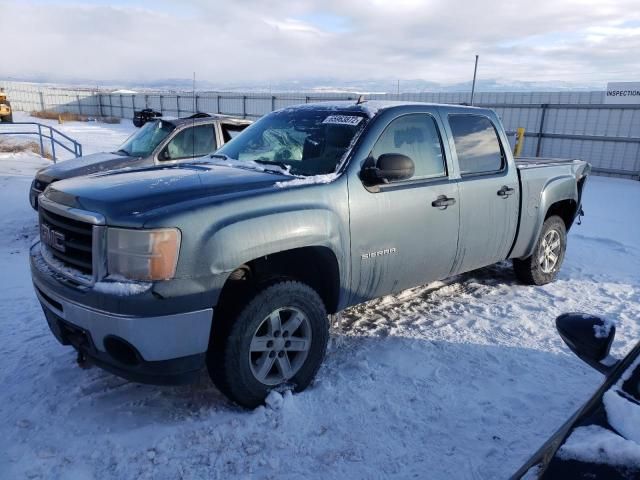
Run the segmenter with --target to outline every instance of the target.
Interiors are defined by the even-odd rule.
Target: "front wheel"
[[[226,337],[211,342],[207,360],[210,376],[218,388],[231,399],[242,406],[253,408],[261,404],[272,389],[282,386],[290,386],[296,391],[303,391],[314,378],[324,358],[329,334],[328,320],[323,301],[311,287],[296,281],[280,281],[256,293],[246,306],[230,323],[226,329],[214,330],[213,335],[222,335]]]
[[[526,284],[533,285],[543,285],[551,282],[555,280],[564,259],[567,241],[566,227],[564,221],[558,216],[553,215],[546,219],[544,223],[539,237],[532,255],[524,259],[514,259],[513,264],[514,270],[519,280]]]

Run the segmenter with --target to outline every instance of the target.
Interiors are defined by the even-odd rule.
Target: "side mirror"
[[[388,153],[379,156],[375,166],[365,167],[361,173],[361,178],[367,185],[377,185],[383,183],[387,183],[409,179],[414,175],[415,169],[415,165],[412,159],[405,155],[394,153]]]
[[[556,317],[556,327],[561,337],[567,346],[582,360],[605,375],[611,372],[617,362],[609,357],[610,350],[615,334],[616,329],[614,323],[589,314],[577,313],[566,313]]]

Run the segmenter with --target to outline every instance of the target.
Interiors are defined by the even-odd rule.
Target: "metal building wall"
[[[640,179],[640,105],[603,105],[604,92],[482,92],[475,95],[476,104],[493,108],[500,116],[512,139],[517,127],[524,127],[527,131],[522,155],[566,158],[579,158],[589,161],[597,173]],[[358,94],[279,93],[197,92],[195,98],[191,92],[150,92],[131,94],[119,94],[96,90],[60,88],[45,85],[0,81],[16,110],[43,110],[68,111],[87,115],[132,118],[134,110],[151,108],[169,116],[187,116],[195,112],[221,113],[255,119],[273,110],[296,104],[332,100],[355,100]],[[466,92],[427,92],[418,93],[366,95],[368,99],[398,100],[456,104],[468,102],[470,94]]]

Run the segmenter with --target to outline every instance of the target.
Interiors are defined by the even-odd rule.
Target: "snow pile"
[[[206,163],[219,166],[242,168],[254,170],[261,172],[275,172],[284,175],[292,175],[290,172],[290,165],[285,168],[275,164],[264,164],[250,160],[240,160],[229,158],[223,158],[216,156],[204,156],[191,163]]]
[[[621,388],[623,384],[640,365],[639,358],[625,372],[621,379],[603,395],[603,402],[608,422],[613,430],[605,429],[596,425],[576,428],[558,451],[558,458],[634,468],[640,468],[640,404],[635,400],[629,397]]]
[[[328,174],[309,176],[301,177],[288,181],[276,182],[276,186],[280,188],[284,188],[303,185],[325,184],[334,181],[338,176],[337,172]]]
[[[22,151],[24,152],[10,153],[0,153],[0,167],[3,176],[33,176],[38,169],[46,167],[53,163],[49,160],[29,151]]]
[[[151,288],[152,284],[148,282],[144,282],[132,281],[121,276],[112,274],[108,276],[101,281],[94,284],[93,289],[98,292],[120,296],[127,296],[139,294],[144,292]]]
[[[82,272],[74,268],[70,267],[53,256],[47,248],[42,246],[42,244],[38,244],[34,249],[34,253],[40,252],[41,257],[34,257],[37,267],[41,270],[48,270],[54,275],[62,274],[63,276],[75,278],[79,279],[89,284],[93,280],[92,276]]]
[[[626,466],[632,468],[640,468],[640,445],[624,438],[607,429],[594,425],[576,428],[558,451],[558,457],[565,460],[576,460],[586,462],[605,464],[616,466]]]
[[[291,180],[276,182],[275,185],[279,188],[283,188],[303,185],[322,184],[330,183],[338,177],[338,173],[334,173],[319,175],[302,176],[292,175],[290,165],[285,168],[275,165],[265,165],[254,161],[244,160],[239,160],[228,158],[226,159],[215,157],[203,157],[195,162],[202,163],[207,163],[219,166],[223,166],[241,168],[247,168],[258,171],[263,172],[275,171],[281,174],[293,177]]]
[[[609,424],[625,438],[636,443],[640,449],[640,405],[625,397],[621,391],[612,389],[604,394],[603,399]]]
[[[594,334],[595,338],[607,338],[611,332],[611,328],[615,326],[615,321],[609,318],[605,318],[602,325],[593,325],[594,330]]]

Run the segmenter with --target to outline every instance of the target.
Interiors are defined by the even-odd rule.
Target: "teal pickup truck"
[[[271,389],[289,387],[299,391],[308,386],[321,366],[329,335],[328,315],[368,300],[512,258],[517,277],[527,284],[539,285],[554,281],[564,257],[568,231],[581,211],[581,197],[591,166],[581,160],[513,159],[504,129],[494,111],[473,107],[391,102],[342,102],[310,104],[282,109],[264,116],[212,155],[195,161],[60,180],[39,195],[40,241],[31,248],[31,269],[35,290],[52,331],[63,344],[70,344],[85,358],[125,378],[156,384],[192,381],[205,366],[220,391],[247,408],[259,405]]]

